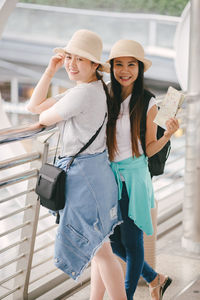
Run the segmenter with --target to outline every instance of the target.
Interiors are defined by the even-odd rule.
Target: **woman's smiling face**
[[[133,86],[138,76],[139,68],[138,60],[133,57],[117,57],[119,58],[114,58],[113,70],[115,78],[120,84],[123,87],[132,89]]]
[[[78,83],[86,83],[91,81],[96,80],[96,69],[98,65],[99,64],[94,63],[87,59],[73,54],[67,53],[65,59],[64,65],[70,79],[75,81]]]

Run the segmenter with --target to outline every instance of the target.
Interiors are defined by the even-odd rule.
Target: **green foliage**
[[[67,7],[74,8],[91,9],[113,11],[129,12],[136,13],[134,12],[161,14],[165,15],[180,16],[184,8],[188,2],[188,0],[94,0],[53,0],[21,0],[20,2],[28,3],[32,3],[46,5],[50,5]]]

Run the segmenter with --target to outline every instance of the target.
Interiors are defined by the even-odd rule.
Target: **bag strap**
[[[59,143],[60,139],[60,131],[58,137],[56,148],[56,149],[53,161],[53,165],[55,165],[57,153]]]
[[[102,128],[104,124],[105,120],[107,116],[107,112],[106,111],[105,115],[102,125],[100,126],[96,132],[84,146],[74,155],[67,165],[66,170],[66,171],[69,170],[70,167],[74,160],[79,154],[85,150],[91,145],[98,135]]]
[[[140,126],[140,134],[141,144],[145,157],[146,155],[146,143],[145,139],[146,131],[146,116],[149,105],[150,100],[153,96],[154,97],[156,96],[147,90],[144,90],[145,105],[143,110],[142,115]]]
[[[68,170],[76,157],[82,152],[88,148],[92,143],[95,140],[104,124],[105,120],[107,116],[107,112],[106,111],[105,115],[102,125],[100,126],[96,132],[84,146],[74,155],[70,161],[67,166],[67,169],[65,170]],[[55,164],[56,160],[57,152],[60,139],[60,133],[59,133],[57,142],[56,149],[53,161],[53,165]]]
[[[105,113],[105,116],[102,124],[98,129],[96,132],[84,146],[74,155],[67,165],[66,170],[66,171],[69,170],[70,167],[74,160],[79,154],[85,150],[91,145],[98,135],[100,131],[104,124],[105,120],[107,116],[107,113]]]

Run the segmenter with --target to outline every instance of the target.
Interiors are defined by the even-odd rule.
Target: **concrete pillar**
[[[200,74],[200,0],[191,0],[190,17],[190,31],[189,54],[188,86],[187,112],[186,141],[186,155],[185,178],[185,192],[183,210],[183,229],[182,246],[189,251],[200,254],[200,86],[199,82]]]

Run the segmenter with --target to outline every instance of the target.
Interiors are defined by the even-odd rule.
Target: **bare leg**
[[[93,259],[97,265],[98,267],[99,273],[102,279],[102,281],[105,287],[109,297],[112,300],[125,300],[127,299],[125,290],[124,281],[124,276],[122,268],[117,258],[113,253],[110,244],[110,242],[105,242],[102,246],[98,251]],[[94,288],[96,284],[94,284],[95,280],[95,278],[92,279],[93,286]],[[90,298],[90,300],[95,300],[98,298]],[[99,274],[96,279],[99,280]],[[93,296],[95,293],[93,289],[93,291]],[[101,288],[102,290],[102,285]]]
[[[94,259],[93,259],[91,263],[91,287],[90,296],[90,300],[94,299],[99,300],[103,300],[103,299],[105,292],[105,287],[100,274],[98,266]]]

